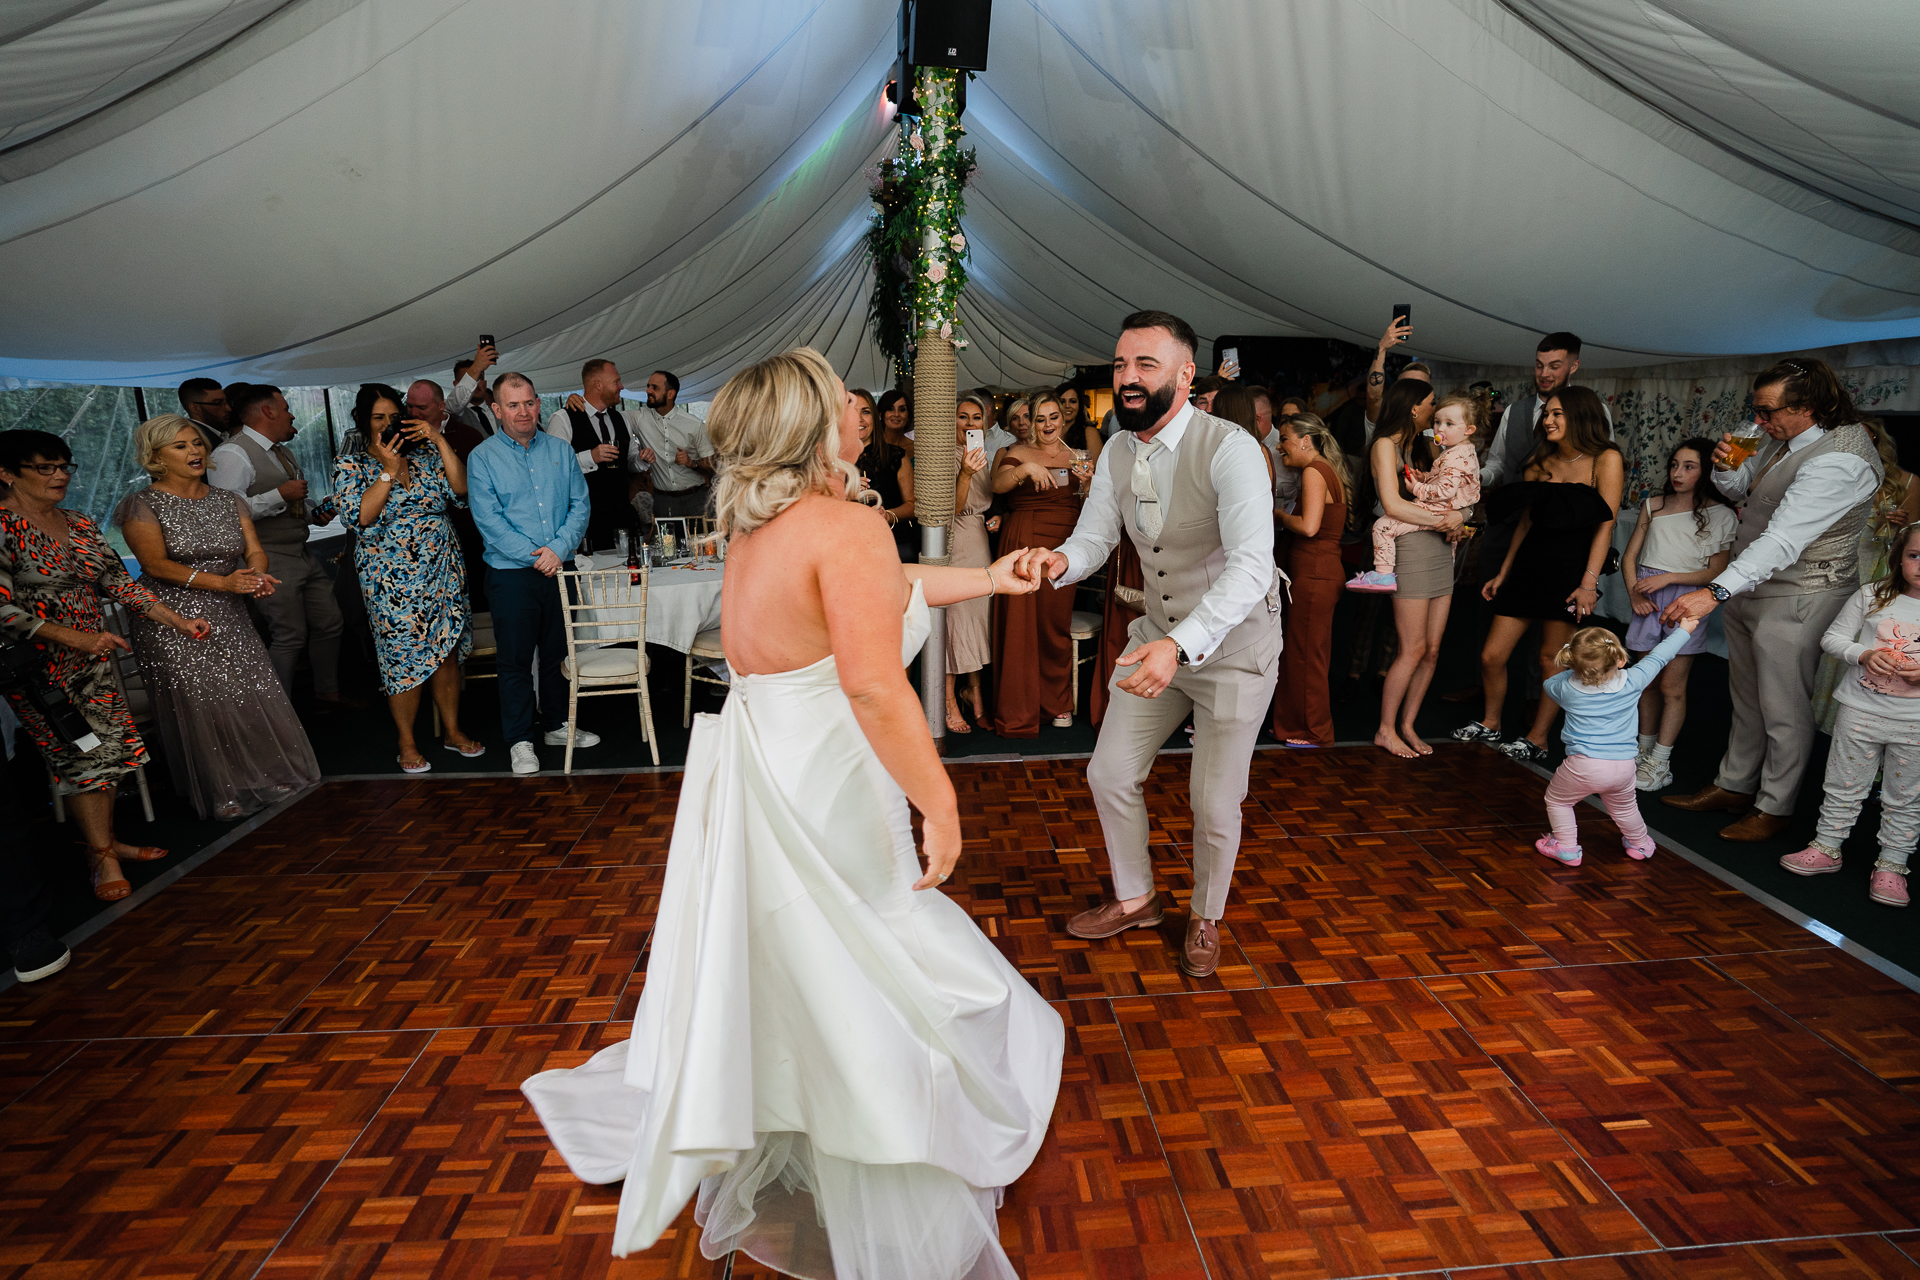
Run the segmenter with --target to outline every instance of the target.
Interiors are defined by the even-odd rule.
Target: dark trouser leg
[[[534,569],[505,569],[489,566],[487,573],[487,592],[492,605],[497,652],[497,666],[503,730],[508,745],[534,738],[535,700],[532,671],[541,632],[540,586],[551,582]]]
[[[568,686],[562,670],[566,652],[560,579],[545,577],[536,573],[540,583],[536,597],[537,621],[539,727],[542,732],[557,730],[565,721]],[[574,570],[574,561],[567,559],[564,568]]]

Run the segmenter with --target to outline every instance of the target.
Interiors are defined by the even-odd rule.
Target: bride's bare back
[[[756,531],[730,540],[722,600],[723,646],[730,668],[741,674],[767,674],[804,668],[832,654],[838,659],[842,684],[850,693],[888,672],[901,681],[902,619],[910,590],[882,515],[868,507],[825,495],[807,495]]]

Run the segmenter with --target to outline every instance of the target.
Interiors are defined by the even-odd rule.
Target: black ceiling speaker
[[[910,0],[905,60],[913,65],[949,68],[978,72],[987,69],[991,0]]]

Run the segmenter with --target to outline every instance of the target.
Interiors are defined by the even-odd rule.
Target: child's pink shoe
[[[1811,846],[1802,851],[1781,857],[1780,864],[1783,868],[1798,875],[1809,876],[1840,871],[1842,858],[1821,848]]]
[[[1561,845],[1551,833],[1539,838],[1535,844],[1536,851],[1549,858],[1568,866],[1581,866],[1583,854],[1581,847],[1577,845],[1570,848]]]
[[[1365,593],[1395,593],[1398,587],[1395,574],[1368,570],[1358,574],[1344,585],[1346,590]]]
[[[1656,851],[1657,845],[1650,840],[1643,846],[1636,846],[1629,843],[1625,845],[1625,850],[1629,857],[1635,860],[1643,860],[1650,859]]]
[[[1894,871],[1877,870],[1871,875],[1869,896],[1872,901],[1890,906],[1905,907],[1909,905],[1909,896],[1905,876]]]

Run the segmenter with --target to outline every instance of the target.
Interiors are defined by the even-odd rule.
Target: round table
[[[662,645],[683,653],[691,651],[696,637],[702,632],[720,626],[724,562],[709,557],[653,567],[648,572],[646,635],[648,643]],[[576,556],[576,566],[583,570],[616,567],[617,561],[611,556],[605,556],[603,565],[584,553]],[[599,620],[600,610],[587,615]]]

